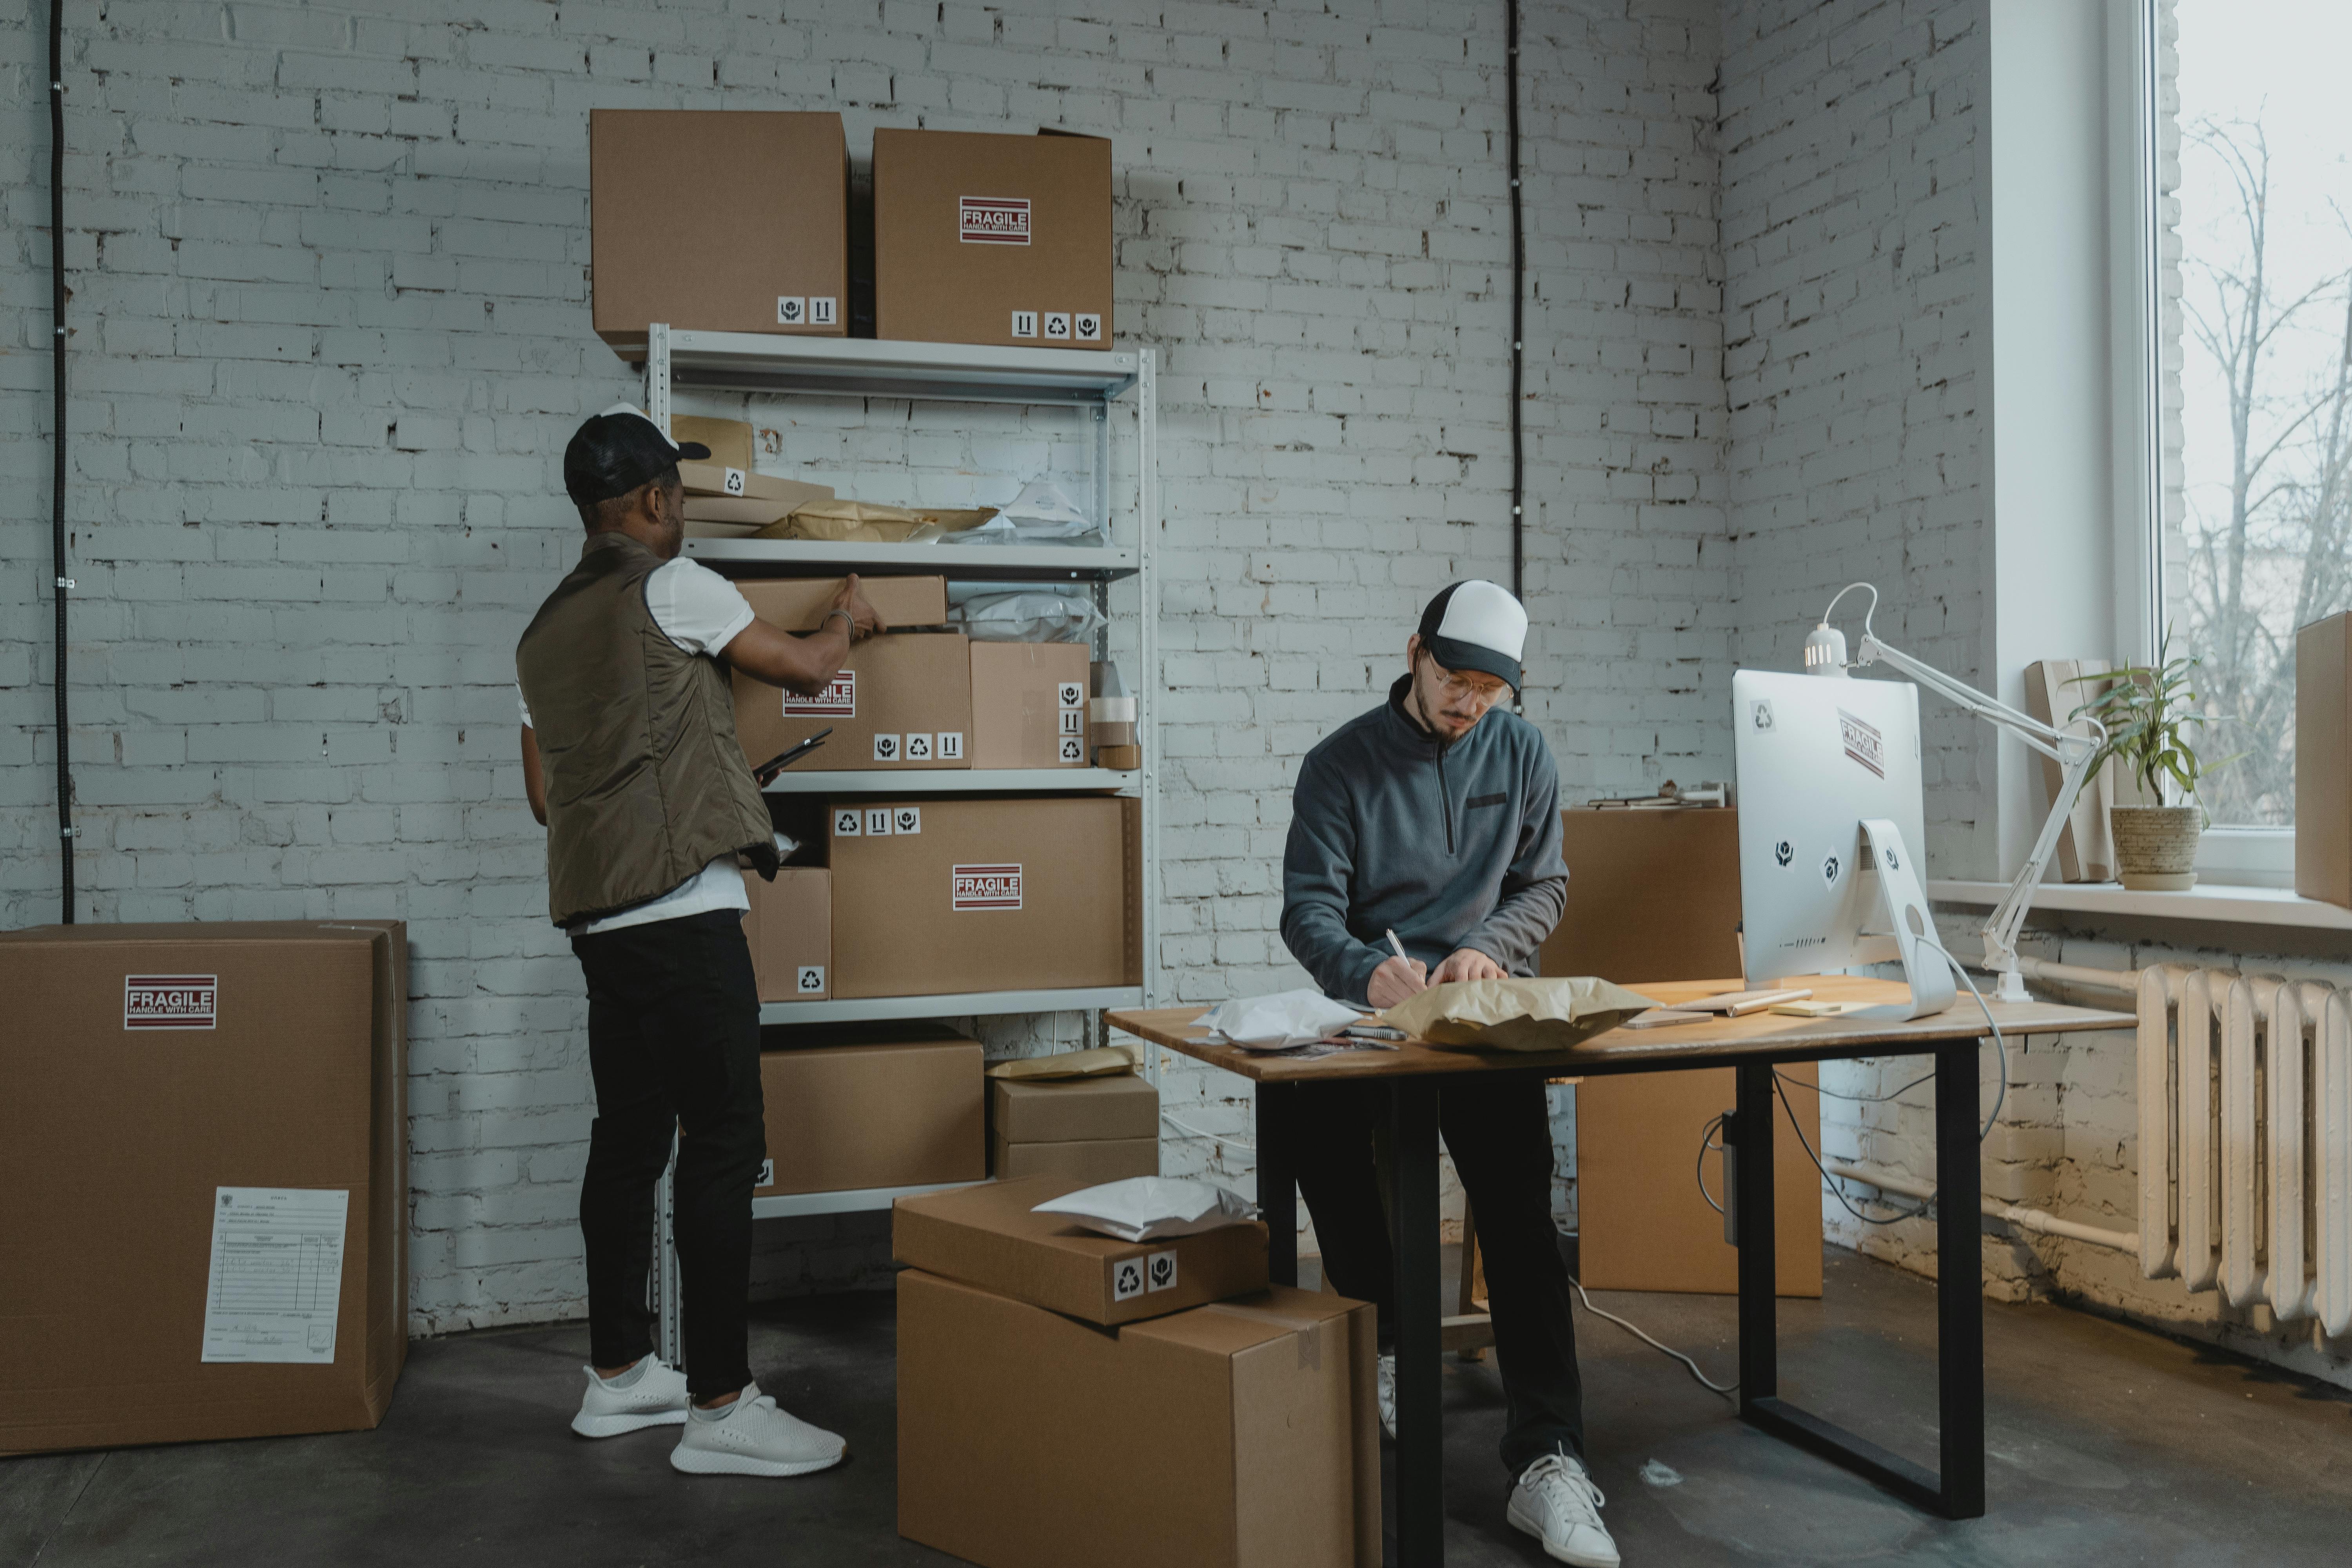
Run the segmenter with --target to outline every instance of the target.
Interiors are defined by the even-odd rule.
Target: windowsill
[[[2271,925],[2312,930],[2352,930],[2352,910],[2301,897],[2289,889],[2201,882],[2184,891],[2134,891],[2115,883],[2084,884],[2044,883],[2036,889],[2032,907],[2037,909],[2197,921]],[[2006,883],[1931,879],[1927,887],[1930,900],[1990,908],[2009,892]]]

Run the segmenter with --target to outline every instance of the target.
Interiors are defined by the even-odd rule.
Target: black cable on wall
[[[62,0],[52,0],[48,40],[50,127],[51,137],[49,163],[53,334],[53,478],[52,513],[55,625],[53,672],[56,723],[58,815],[60,837],[61,922],[75,923],[74,849],[77,830],[73,824],[68,689],[68,594],[74,584],[67,571],[66,495],[68,466],[67,428],[67,346],[63,180],[64,134],[62,63]]]
[[[1512,571],[1511,590],[1524,603],[1524,477],[1522,413],[1523,373],[1524,246],[1523,242],[1519,105],[1519,0],[1507,0],[1507,110],[1510,239],[1511,309],[1510,414]]]

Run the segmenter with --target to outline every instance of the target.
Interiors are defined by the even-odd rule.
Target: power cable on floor
[[[1652,1347],[1683,1363],[1692,1377],[1707,1389],[1731,1398],[1738,1386],[1737,1380],[1728,1384],[1717,1384],[1707,1378],[1693,1359],[1685,1353],[1663,1343],[1629,1321],[1594,1306],[1580,1281],[1572,1273],[1569,1278],[1585,1309],[1590,1312],[1621,1327]]]

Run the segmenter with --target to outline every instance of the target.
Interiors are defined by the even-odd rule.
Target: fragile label
[[[964,243],[1030,245],[1032,237],[1032,207],[1027,198],[962,196],[959,202],[959,239]]]
[[[123,1023],[126,1029],[213,1029],[216,1027],[217,976],[208,975],[127,975],[125,982]]]
[[[1016,863],[1007,864],[951,866],[950,872],[951,910],[960,911],[1022,909],[1022,866]]]
[[[855,669],[843,669],[818,692],[804,697],[786,690],[782,696],[782,711],[787,717],[852,717],[856,716],[856,676]]]
[[[825,992],[824,967],[820,965],[804,965],[797,967],[796,977],[796,991],[803,995],[820,996]]]
[[[1150,1254],[1147,1260],[1148,1289],[1155,1292],[1174,1288],[1178,1282],[1178,1258],[1174,1250]]]
[[[1113,1279],[1114,1301],[1124,1301],[1143,1294],[1146,1289],[1145,1259],[1137,1258],[1118,1260],[1114,1266]]]
[[[1884,777],[1885,752],[1883,737],[1879,730],[1866,721],[1841,709],[1838,716],[1845,754],[1879,777]]]

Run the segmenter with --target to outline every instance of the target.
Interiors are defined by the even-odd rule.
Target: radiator
[[[2166,964],[2140,971],[2137,992],[2140,1261],[2146,1279],[2179,1277],[2191,1292],[2218,1289],[2233,1307],[2265,1305],[2280,1321],[2314,1317],[2331,1338],[2352,1329],[2352,996],[2332,986],[2224,970]]]

